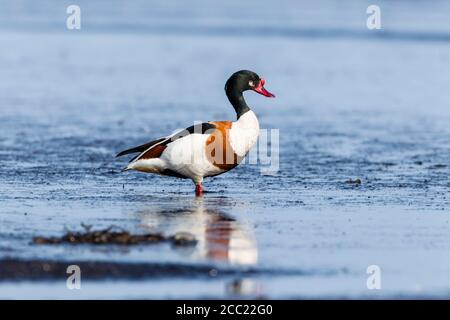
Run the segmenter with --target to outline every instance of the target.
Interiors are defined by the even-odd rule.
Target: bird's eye
[[[253,81],[249,81],[249,86],[251,87],[255,86],[254,85]]]

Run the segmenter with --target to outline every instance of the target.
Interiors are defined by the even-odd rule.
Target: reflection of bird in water
[[[237,279],[227,283],[226,288],[226,292],[230,295],[235,297],[250,296],[259,299],[265,298],[262,295],[264,291],[262,286],[259,282],[254,279],[247,279]]]
[[[239,222],[218,210],[210,208],[205,208],[202,197],[193,200],[193,206],[187,206],[177,207],[171,210],[155,210],[147,209],[141,212],[144,226],[157,230],[166,234],[174,234],[178,232],[188,232],[193,234],[198,241],[197,245],[193,251],[189,253],[193,259],[207,259],[219,262],[227,262],[233,264],[257,264],[257,247],[249,226]]]

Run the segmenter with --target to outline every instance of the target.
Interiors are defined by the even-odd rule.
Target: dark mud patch
[[[436,165],[432,165],[428,167],[428,169],[435,170],[443,169],[447,168],[447,165],[445,164],[434,164]]]
[[[362,180],[358,178],[356,179],[350,179],[344,182],[347,184],[359,185],[362,184]]]
[[[40,244],[54,245],[59,244],[69,244],[73,245],[80,244],[85,244],[104,245],[108,244],[119,245],[133,245],[152,244],[165,242],[169,242],[178,246],[192,246],[197,244],[197,241],[192,234],[185,232],[180,232],[168,237],[158,233],[153,233],[139,234],[135,235],[114,226],[99,230],[92,230],[92,226],[82,224],[84,231],[77,232],[68,230],[62,237],[49,237],[37,236],[33,238],[33,244]]]
[[[210,278],[262,276],[268,275],[273,276],[310,276],[319,274],[329,276],[333,276],[337,274],[348,274],[348,269],[332,270],[290,270],[266,269],[253,267],[245,268],[222,268],[208,265],[188,264],[166,263],[131,263],[84,261],[68,261],[34,260],[4,259],[0,261],[0,281],[32,281],[55,280],[66,280],[69,275],[67,272],[69,266],[77,265],[80,268],[83,279],[88,280],[104,280],[108,279],[121,280],[135,280],[182,277],[210,279]]]

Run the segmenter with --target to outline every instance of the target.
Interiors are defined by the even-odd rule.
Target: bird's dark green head
[[[232,96],[241,95],[245,91],[252,90],[258,93],[267,97],[275,97],[275,95],[269,92],[264,88],[265,80],[259,77],[259,75],[252,71],[246,70],[241,70],[234,73],[227,81],[225,85],[225,90],[228,97]]]

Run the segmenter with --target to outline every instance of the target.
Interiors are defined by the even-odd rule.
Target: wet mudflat
[[[443,33],[448,20],[415,6],[392,5],[392,12],[414,17],[423,11],[429,24],[413,28],[408,19],[386,20],[387,26],[398,32],[398,38],[361,36],[357,2],[347,6],[344,16],[312,7],[307,13],[262,5],[280,18],[264,19],[267,12],[245,9],[256,26],[272,29],[267,38],[235,33],[223,13],[214,13],[221,23],[204,28],[210,21],[200,14],[167,16],[163,20],[139,19],[143,3],[136,2],[122,18],[142,22],[139,32],[103,15],[97,7],[89,7],[106,24],[102,27],[87,17],[85,31],[75,34],[29,19],[1,20],[0,43],[9,50],[0,50],[0,203],[0,298],[309,298],[353,298],[450,297],[450,231],[449,218],[450,113],[447,75],[450,70],[450,45],[444,38],[432,36]],[[195,198],[191,181],[121,171],[127,160],[113,158],[117,151],[167,134],[198,121],[234,119],[222,88],[228,75],[241,68],[253,69],[265,77],[267,88],[278,96],[273,100],[250,94],[245,95],[265,129],[279,129],[279,162],[273,156],[269,163],[245,164],[226,174],[206,181],[204,198]],[[187,232],[197,240],[194,246],[176,246],[170,241],[130,244],[34,244],[36,237],[52,238],[64,236],[68,230],[80,231],[82,223],[100,231],[114,225],[132,235],[158,234],[164,239]],[[82,271],[82,290],[67,290],[65,266],[78,264]],[[382,290],[367,290],[367,266],[378,265],[382,272]],[[284,36],[278,31],[284,23],[301,32]],[[336,35],[334,22],[343,20],[343,33]],[[270,174],[262,170],[271,164],[279,168]],[[322,30],[321,36],[308,33],[309,27]],[[445,12],[446,2],[436,2],[440,12]],[[246,26],[238,18],[231,26]],[[410,37],[420,31],[430,36]],[[174,89],[174,81],[181,84],[182,90]],[[177,25],[192,26],[180,31]],[[153,10],[169,9],[154,5]],[[263,19],[268,25],[257,25]]]

